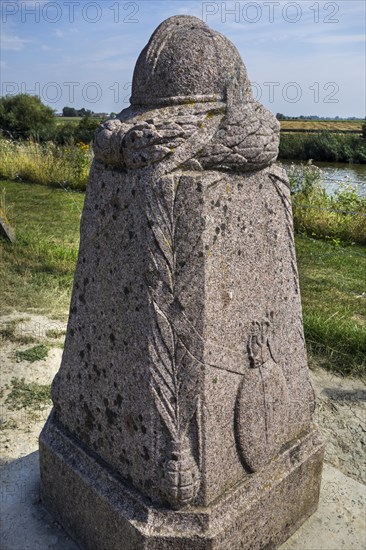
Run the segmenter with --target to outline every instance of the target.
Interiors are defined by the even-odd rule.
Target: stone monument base
[[[309,516],[314,513],[318,506],[324,447],[323,442],[316,427],[289,446],[280,456],[261,471],[252,475],[229,490],[207,508],[188,508],[179,512],[155,506],[86,449],[81,447],[63,428],[52,413],[40,436],[41,496],[43,503],[65,529],[84,549],[91,550],[204,550],[213,549],[217,550],[274,549],[290,537]]]

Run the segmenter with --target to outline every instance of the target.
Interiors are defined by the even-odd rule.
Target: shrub
[[[44,105],[38,97],[25,94],[20,94],[15,96],[5,96],[0,98],[0,129],[9,137],[17,139],[22,138],[29,138],[46,139],[52,137],[55,127],[55,121],[54,112],[51,108]]]
[[[89,143],[93,141],[95,132],[100,124],[100,120],[91,118],[91,117],[86,116],[81,119],[79,123],[76,127],[74,133],[74,138],[76,142]]]
[[[84,143],[78,143],[74,145],[60,146],[52,142],[42,143],[30,142],[18,142],[1,139],[0,144],[0,177],[17,181],[23,181],[37,183],[44,185],[52,185],[66,187],[77,190],[85,190],[92,157],[92,151],[90,146]]]
[[[366,163],[366,140],[359,135],[355,134],[347,134],[327,132],[309,133],[281,133],[280,148],[279,158],[283,159],[304,160],[312,159],[316,161],[361,163]]]
[[[342,184],[333,195],[327,193],[322,183],[322,172],[318,167],[311,165],[296,165],[292,164],[288,171],[292,195],[293,216],[295,231],[301,234],[306,234],[316,238],[322,238],[337,243],[341,241],[352,243],[366,244],[366,197],[360,197],[352,185]]]

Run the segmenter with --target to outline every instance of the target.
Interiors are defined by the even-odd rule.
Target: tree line
[[[94,133],[100,123],[100,119],[92,118],[92,112],[85,109],[75,110],[82,117],[78,124],[57,124],[57,120],[53,109],[43,104],[39,97],[26,94],[19,94],[14,96],[4,96],[0,98],[0,132],[3,137],[13,140],[24,140],[31,139],[39,141],[53,141],[59,144],[63,144],[71,142],[81,142],[88,143],[93,140]]]

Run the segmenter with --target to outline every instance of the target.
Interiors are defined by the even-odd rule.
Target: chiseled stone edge
[[[231,550],[242,549],[276,548],[291,536],[308,517],[316,511],[318,505],[324,448],[324,444],[316,427],[294,443],[278,458],[261,471],[233,487],[206,508],[189,508],[179,512],[154,506],[139,492],[117,475],[108,466],[77,443],[52,413],[40,436],[41,496],[43,504],[49,509],[69,534],[87,550],[137,550],[141,548],[153,550],[225,549],[229,543]],[[287,505],[287,514],[294,514],[289,523],[284,520]],[[268,514],[268,499],[271,504]]]
[[[1,212],[0,215],[0,235],[1,235],[7,240],[12,243],[16,242],[15,232],[8,222],[5,216],[1,215]]]

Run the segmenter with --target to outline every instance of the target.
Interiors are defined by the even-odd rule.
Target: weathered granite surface
[[[122,480],[115,471],[76,443],[52,416],[43,432],[40,449],[43,502],[68,532],[87,550],[134,550],[142,548],[152,550],[238,550],[246,549],[251,550],[274,549],[287,539],[316,509],[318,504],[322,466],[323,444],[318,432],[313,432],[295,442],[272,463],[253,476],[223,493],[209,507],[189,506],[177,512],[167,507],[155,506],[130,484]]]
[[[3,213],[0,208],[0,237],[4,238],[8,241],[12,243],[16,242],[15,232],[8,222],[8,221],[4,213]]]
[[[286,173],[276,162],[280,126],[274,116],[252,98],[246,70],[236,49],[227,39],[196,18],[178,15],[160,24],[136,63],[130,107],[98,129],[81,226],[81,239],[63,361],[52,387],[54,411],[41,436],[41,469],[44,501],[72,534],[88,548],[119,548],[108,525],[119,523],[116,532],[125,539],[120,548],[243,548],[273,548],[285,540],[317,507],[323,447],[312,421],[314,397],[308,374],[293,235],[290,193]]]

